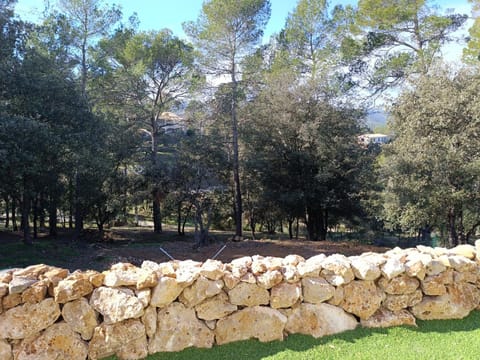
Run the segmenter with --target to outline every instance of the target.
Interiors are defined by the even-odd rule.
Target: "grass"
[[[480,331],[480,311],[474,311],[466,318],[459,320],[446,320],[418,321],[418,327],[398,327],[383,329],[367,329],[363,328],[317,339],[303,335],[291,335],[283,342],[278,341],[267,343],[261,343],[255,340],[243,341],[214,347],[210,349],[199,349],[191,348],[175,353],[160,353],[149,356],[147,360],[200,360],[239,359],[258,360],[262,359],[277,360],[309,360],[313,359],[344,360],[396,359],[407,360],[439,359],[444,360],[466,360],[479,358]],[[117,359],[110,356],[110,360]]]

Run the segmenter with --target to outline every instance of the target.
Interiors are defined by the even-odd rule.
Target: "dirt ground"
[[[178,236],[174,230],[167,230],[160,234],[154,234],[150,228],[119,228],[109,230],[103,239],[98,238],[98,234],[94,231],[87,232],[81,239],[75,239],[70,232],[61,232],[57,238],[42,237],[34,241],[34,245],[27,250],[21,241],[20,234],[0,232],[0,244],[8,244],[9,254],[0,254],[0,268],[11,267],[22,267],[35,263],[46,263],[67,268],[73,271],[77,269],[93,269],[101,271],[107,269],[113,264],[120,262],[128,262],[138,266],[145,260],[149,260],[157,262],[165,262],[170,260],[169,256],[177,260],[185,260],[189,259],[202,262],[213,257],[226,263],[238,257],[257,255],[284,257],[290,254],[296,254],[306,258],[323,253],[327,255],[339,253],[349,256],[371,251],[376,252],[385,252],[388,248],[378,247],[357,242],[307,241],[303,239],[294,240],[284,239],[269,239],[265,238],[258,240],[247,239],[237,242],[230,241],[231,234],[223,233],[216,233],[213,237],[214,241],[204,246],[196,248],[192,233],[185,236]],[[9,260],[7,264],[1,264],[2,255]],[[30,254],[25,260],[26,253]],[[16,258],[20,260],[11,262]]]
[[[151,260],[157,262],[163,262],[171,260],[168,255],[177,260],[185,260],[189,259],[202,262],[208,259],[215,258],[225,263],[244,256],[258,255],[284,257],[290,254],[296,254],[306,258],[323,253],[329,255],[336,253],[340,253],[347,256],[356,255],[366,252],[385,252],[388,248],[353,242],[309,241],[302,239],[295,240],[283,239],[269,239],[265,238],[257,240],[246,239],[237,243],[227,238],[221,239],[196,249],[193,237],[189,236],[183,238],[177,237],[173,239],[159,242],[148,240],[138,240],[140,236],[128,232],[118,231],[111,232],[112,241],[108,242],[98,243],[94,245],[97,249],[89,262],[93,263],[100,257],[107,258],[111,263],[120,262],[128,262],[138,265],[145,260]]]

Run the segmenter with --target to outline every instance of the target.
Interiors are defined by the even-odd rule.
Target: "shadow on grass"
[[[340,342],[353,344],[371,337],[385,336],[385,341],[389,336],[396,337],[400,331],[401,336],[405,336],[404,332],[411,333],[413,337],[417,337],[435,333],[446,334],[456,332],[465,332],[478,330],[480,323],[480,311],[473,311],[468,317],[458,320],[442,320],[418,321],[418,327],[375,328],[359,328],[349,331],[316,339],[308,335],[294,334],[289,336],[283,341],[277,341],[262,343],[256,340],[249,340],[236,342],[214,347],[210,349],[189,348],[180,352],[168,353],[159,353],[149,356],[147,360],[188,360],[192,359],[199,360],[234,359],[260,360],[284,352],[289,352],[288,355],[283,355],[282,359],[292,357],[297,358],[294,353],[302,353],[318,347],[332,347]],[[297,359],[305,359],[301,354]],[[110,360],[117,359],[111,356]]]

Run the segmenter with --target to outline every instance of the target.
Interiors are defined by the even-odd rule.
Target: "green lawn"
[[[254,340],[232,343],[207,349],[198,349],[190,348],[178,353],[161,353],[149,356],[147,360],[198,360],[237,359],[258,360],[262,359],[279,360],[335,359],[348,360],[372,359],[379,360],[387,359],[416,360],[453,360],[480,359],[480,311],[474,311],[467,318],[460,320],[426,321],[418,321],[418,328],[410,327],[400,327],[384,329],[365,329],[361,328],[332,336],[315,339],[309,336],[297,335],[292,335],[282,342],[261,343]]]

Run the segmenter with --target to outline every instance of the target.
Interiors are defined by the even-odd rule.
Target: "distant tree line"
[[[183,23],[188,42],[166,29],[141,31],[135,14],[125,21],[120,7],[107,5],[101,0],[59,0],[54,8],[46,9],[40,25],[21,21],[14,12],[16,0],[0,0],[0,207],[5,227],[23,231],[24,242],[30,244],[42,228],[54,236],[61,222],[81,235],[86,223],[95,224],[101,233],[106,225],[132,223],[132,215],[150,215],[156,232],[162,232],[162,222],[174,221],[181,236],[187,222],[193,223],[198,246],[208,241],[210,227],[234,230],[237,238],[286,226],[291,238],[298,237],[302,225],[309,240],[324,240],[334,226],[414,233],[427,239],[432,231],[443,234],[451,245],[472,241],[480,225],[480,76],[480,25],[477,18],[469,30],[462,68],[453,70],[444,63],[442,49],[458,40],[453,36],[467,22],[468,15],[442,11],[426,2],[360,0],[356,6],[330,5],[325,0],[299,0],[279,33],[262,43],[263,31],[270,17],[269,0],[206,0],[196,21]],[[368,130],[364,120],[368,109],[381,98],[386,105],[393,142],[382,147],[361,145],[357,137]],[[181,132],[169,133],[164,125],[178,114],[183,118]],[[472,9],[480,6],[475,0]]]

